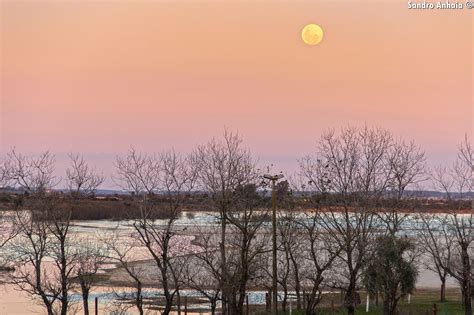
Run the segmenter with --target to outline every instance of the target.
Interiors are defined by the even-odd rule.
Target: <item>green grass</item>
[[[437,304],[437,315],[464,315],[461,303],[461,296],[459,290],[452,289],[447,291],[447,297],[448,301],[444,303],[439,303],[438,291],[434,290],[419,290],[412,296],[410,305],[407,303],[406,299],[400,302],[398,306],[399,311],[399,315],[432,315],[433,304]],[[330,307],[331,300],[340,301],[340,295],[335,294],[331,296],[327,296],[321,303],[321,306],[317,308],[317,315],[332,315]],[[379,307],[372,304],[370,306],[370,311],[366,314],[365,307],[365,303],[357,308],[356,313],[358,315],[378,315],[383,314],[382,304],[382,300],[379,300]],[[348,312],[336,302],[336,305],[334,315],[344,315]],[[292,315],[304,315],[304,311],[298,310],[293,310]],[[251,314],[258,314],[262,315],[266,314],[265,311],[256,311]],[[361,292],[361,300],[365,302],[365,294]],[[285,313],[280,311],[279,314],[284,315],[289,314],[289,310]]]
[[[424,303],[408,304],[401,304],[399,308],[399,315],[432,315],[432,304]],[[437,315],[464,315],[461,304],[458,302],[448,302],[444,303],[437,303]],[[378,315],[383,314],[382,306],[371,306],[369,311],[367,314],[364,307],[358,307],[356,311],[356,315]],[[331,310],[318,308],[317,315],[332,315]],[[347,310],[340,308],[336,308],[334,315],[343,315],[347,314]],[[304,311],[298,310],[293,310],[292,315],[305,315]],[[287,313],[280,312],[277,314],[282,315],[288,315],[289,311],[285,312]],[[264,312],[259,312],[255,314],[263,315],[267,313]]]
[[[406,304],[401,304],[399,307],[400,315],[432,315],[432,308],[433,304],[425,303],[416,303],[408,305]],[[458,302],[447,302],[445,303],[437,303],[437,315],[464,315],[461,304]],[[383,314],[382,306],[377,307],[375,306],[371,306],[370,310],[367,314],[365,307],[360,307],[356,310],[356,314],[361,315],[376,315]],[[334,315],[342,315],[347,314],[347,310],[341,309],[337,310]],[[331,315],[331,310],[322,310],[317,314],[322,315]],[[303,315],[303,312],[299,313]],[[293,312],[293,314],[297,314]]]

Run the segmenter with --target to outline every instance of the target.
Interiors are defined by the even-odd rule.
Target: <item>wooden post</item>
[[[331,315],[335,315],[335,308],[334,301],[332,298],[331,303]]]
[[[366,313],[370,312],[369,311],[370,300],[370,296],[369,292],[367,292],[366,301]]]
[[[98,315],[98,297],[95,297],[95,315]]]
[[[437,305],[435,304],[433,304],[433,308],[432,309],[433,315],[437,315]]]
[[[177,303],[178,315],[181,315],[181,302],[180,295],[178,292],[177,297]]]
[[[265,175],[265,178],[272,180],[272,295],[273,293],[272,300],[272,315],[277,315],[278,311],[278,290],[277,273],[278,275],[277,266],[277,225],[276,202],[276,182],[280,177],[278,175],[272,176]]]

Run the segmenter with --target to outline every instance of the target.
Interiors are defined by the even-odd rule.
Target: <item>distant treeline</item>
[[[123,195],[96,196],[85,198],[74,198],[64,193],[63,200],[71,204],[71,220],[129,220],[139,218],[141,213],[135,198],[131,194]],[[463,199],[432,199],[420,197],[418,198],[400,200],[391,198],[380,199],[372,203],[372,207],[378,208],[380,212],[396,209],[400,212],[409,213],[427,212],[440,213],[454,209],[459,213],[472,211],[472,201]],[[292,196],[292,205],[281,204],[280,210],[290,211],[305,211],[313,209],[325,210],[342,206],[347,202],[347,196],[343,203],[342,197],[335,194],[314,194],[306,195]],[[182,208],[182,212],[195,212],[199,211],[210,212],[216,211],[209,196],[205,194],[194,194],[185,198],[185,203]],[[29,208],[30,198],[28,194],[3,193],[0,196],[0,211]],[[168,197],[157,195],[154,199],[157,208],[164,207],[168,204]],[[265,196],[259,201],[261,207],[266,209],[271,205],[269,196]]]

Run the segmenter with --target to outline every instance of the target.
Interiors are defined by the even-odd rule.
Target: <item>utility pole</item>
[[[278,301],[277,296],[277,255],[276,224],[276,182],[284,176],[281,174],[278,175],[264,175],[264,178],[272,181],[272,238],[273,242],[272,259],[272,303],[272,315],[277,315],[277,305]]]

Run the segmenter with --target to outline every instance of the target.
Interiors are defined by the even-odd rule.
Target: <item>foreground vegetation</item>
[[[447,301],[441,303],[439,300],[439,292],[431,289],[419,289],[411,297],[410,304],[406,299],[399,304],[398,315],[433,315],[433,305],[436,304],[437,315],[460,315],[465,314],[462,305],[460,298],[460,291],[457,289],[448,289],[446,293],[447,297]],[[347,311],[344,307],[340,305],[340,295],[328,295],[323,298],[320,306],[317,310],[317,315],[346,315]],[[379,304],[377,307],[372,299],[368,312],[366,312],[366,305],[364,303],[356,308],[355,314],[379,315],[383,313],[383,307]],[[250,314],[263,315],[272,314],[265,310],[263,306],[256,307],[252,305],[249,310]],[[302,315],[306,314],[304,310],[293,309],[291,313],[295,315]],[[279,310],[278,314],[290,314],[289,309],[285,312]],[[366,297],[365,293],[361,292],[362,301],[365,301]],[[333,310],[330,306],[332,301],[336,301]]]
[[[205,296],[214,315],[220,303],[222,312],[234,315],[244,314],[247,293],[254,288],[263,288],[271,293],[277,289],[283,296],[282,309],[287,310],[291,291],[296,293],[296,306],[313,315],[326,303],[323,292],[329,289],[342,292],[340,308],[350,315],[360,312],[361,292],[366,291],[379,296],[384,315],[394,315],[404,308],[416,308],[419,303],[405,306],[406,297],[415,292],[419,264],[423,263],[439,276],[441,287],[441,301],[446,302],[445,280],[452,277],[460,286],[464,315],[473,315],[471,306],[474,258],[474,219],[467,202],[473,191],[472,175],[474,152],[467,138],[459,145],[457,158],[453,166],[426,170],[424,153],[420,147],[397,139],[387,130],[367,127],[355,128],[347,127],[338,132],[330,129],[320,137],[315,155],[301,158],[299,176],[295,183],[279,181],[281,174],[271,175],[257,167],[256,159],[244,148],[238,135],[226,132],[222,140],[213,139],[187,154],[180,154],[172,150],[154,154],[141,153],[132,149],[124,156],[116,157],[114,181],[130,195],[98,199],[93,196],[105,177],[90,167],[80,155],[72,153],[64,181],[67,189],[58,191],[54,156],[49,151],[37,156],[25,156],[13,150],[0,162],[0,187],[12,186],[24,194],[8,197],[16,210],[12,216],[2,216],[0,223],[0,255],[15,271],[9,274],[7,281],[42,304],[49,315],[57,314],[66,315],[71,307],[71,295],[74,290],[81,291],[84,313],[88,314],[88,298],[103,264],[114,263],[124,279],[133,286],[133,293],[117,297],[117,304],[143,314],[150,308],[160,308],[164,315],[170,314],[180,302],[182,290],[193,290]],[[129,230],[117,228],[112,235],[91,240],[77,238],[70,230],[72,219],[93,215],[100,201],[105,209],[114,208],[117,214],[128,219]],[[214,212],[217,224],[194,228],[193,235],[185,235],[176,223],[184,211],[202,205]],[[428,177],[436,190],[444,191],[446,200],[442,203],[425,202],[409,192]],[[159,302],[146,300],[144,286],[152,286],[162,292]],[[276,203],[280,210],[277,221],[269,206]]]

